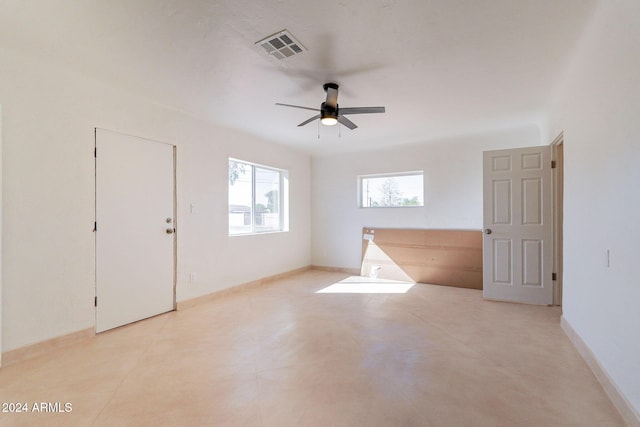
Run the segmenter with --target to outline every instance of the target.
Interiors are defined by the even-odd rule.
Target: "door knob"
[[[172,228],[167,228],[166,231],[167,234],[173,234],[175,230]]]
[[[490,228],[486,228],[485,230],[484,228],[484,233],[488,235],[492,234],[492,230]]]

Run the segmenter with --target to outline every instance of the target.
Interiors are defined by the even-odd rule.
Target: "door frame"
[[[0,103],[0,368],[2,365],[2,319],[3,315],[2,310],[3,301],[2,296],[2,265],[3,267],[2,229],[3,197],[2,166],[3,162],[2,149],[2,106]]]
[[[553,294],[553,306],[562,306],[563,296],[563,210],[564,188],[564,136],[562,131],[551,143],[551,157],[555,165],[552,169],[552,201],[553,205],[552,209],[553,225],[553,271],[557,277],[553,282],[554,291]]]
[[[131,137],[171,146],[173,151],[173,169],[172,173],[173,193],[173,226],[174,230],[173,237],[173,275],[172,279],[173,303],[173,311],[177,310],[177,284],[178,252],[178,232],[179,228],[178,223],[177,194],[177,146],[174,144],[128,133],[105,128],[95,127],[94,131],[94,227],[93,231],[94,235],[94,302],[98,298],[98,285],[97,270],[98,257],[96,227],[98,214],[97,209],[97,136],[98,130],[116,133]],[[94,329],[97,335],[97,304],[94,303]]]

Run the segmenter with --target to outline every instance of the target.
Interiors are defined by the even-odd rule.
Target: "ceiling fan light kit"
[[[326,93],[326,100],[321,104],[320,109],[289,104],[276,103],[276,105],[316,111],[320,113],[308,119],[298,125],[300,127],[318,119],[323,125],[332,126],[338,123],[342,124],[352,130],[356,129],[358,126],[346,117],[347,114],[360,114],[381,113],[385,112],[385,106],[375,107],[350,107],[340,108],[337,102],[339,85],[335,83],[324,83],[323,88]]]
[[[321,118],[321,123],[324,125],[328,126],[332,126],[338,123],[338,119],[335,117],[326,116]]]

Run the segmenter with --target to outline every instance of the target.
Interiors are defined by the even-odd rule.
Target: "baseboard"
[[[89,328],[83,330],[40,342],[2,353],[2,366],[4,367],[30,359],[44,355],[54,350],[74,344],[95,336],[95,328]]]
[[[259,287],[272,282],[296,275],[309,270],[313,267],[310,266],[303,267],[263,278],[233,286],[228,288],[183,301],[177,302],[176,307],[178,311],[190,308],[203,303],[209,302],[222,297],[245,291],[254,288]]]
[[[324,271],[329,272],[337,272],[354,275],[359,276],[360,276],[361,272],[360,268],[350,268],[336,267],[324,266],[312,265],[310,268],[314,270]]]
[[[597,358],[564,316],[561,316],[561,326],[564,331],[596,377],[602,386],[612,402],[626,422],[631,427],[640,427],[640,415],[622,393],[615,382],[601,365]]]

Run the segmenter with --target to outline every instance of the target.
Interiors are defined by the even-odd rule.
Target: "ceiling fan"
[[[385,107],[351,107],[339,108],[337,101],[339,84],[334,83],[325,83],[323,88],[327,95],[325,101],[321,104],[320,108],[314,108],[288,104],[276,103],[276,105],[316,111],[320,113],[312,117],[299,124],[298,126],[303,126],[315,120],[319,119],[323,125],[331,126],[340,123],[352,130],[359,127],[344,115],[358,114],[379,113],[385,113]]]

